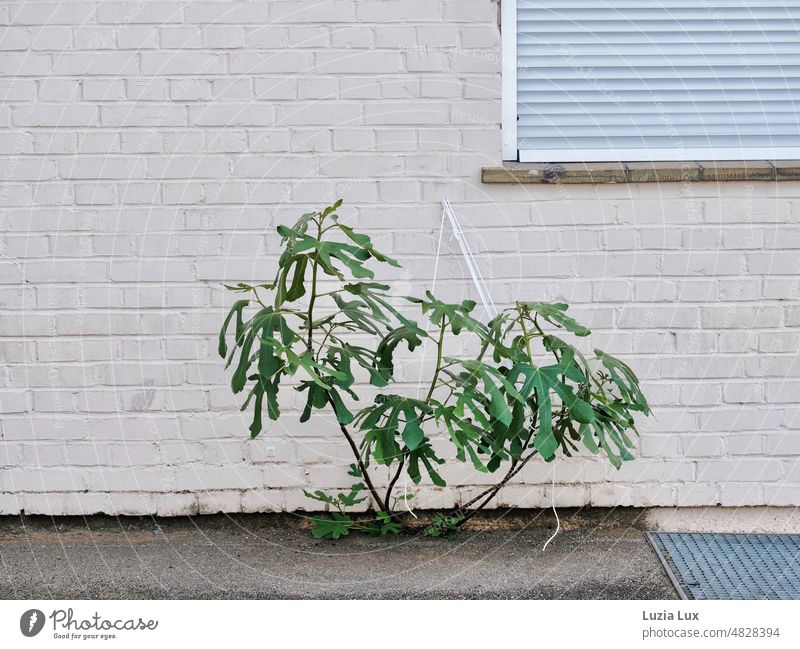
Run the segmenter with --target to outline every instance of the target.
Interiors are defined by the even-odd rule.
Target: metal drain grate
[[[712,600],[753,599],[770,599],[793,600],[800,599],[800,535],[780,534],[648,533],[647,536],[679,593],[683,599]]]

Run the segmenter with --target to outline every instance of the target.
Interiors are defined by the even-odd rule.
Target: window
[[[800,159],[800,0],[503,0],[503,158],[523,162],[560,162]]]

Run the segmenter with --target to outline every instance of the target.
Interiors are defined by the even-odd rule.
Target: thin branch
[[[315,254],[312,271],[312,282],[311,295],[309,301],[307,316],[308,330],[307,348],[309,352],[313,353],[313,333],[314,329],[313,324],[313,310],[316,297],[316,290],[318,266],[318,261]]]
[[[353,453],[366,485],[378,507],[383,511],[389,513],[384,507],[383,501],[380,497],[372,482],[366,466],[362,460],[361,455],[355,442],[344,424],[339,423],[340,430],[346,439]],[[327,399],[332,408],[334,408],[333,401],[328,393],[326,393]]]
[[[459,508],[459,512],[467,509],[488,495],[486,499],[481,505],[466,516],[462,522],[471,518],[487,504],[511,478],[513,478],[532,458],[538,454],[538,450],[534,449],[530,454],[520,461],[519,458],[514,458],[508,471],[502,480],[495,485],[485,490]],[[536,419],[534,419],[528,435],[522,448],[528,448],[531,439],[535,433],[536,427]]]
[[[442,368],[441,364],[443,349],[443,343],[446,326],[446,322],[443,316],[437,343],[437,351],[436,368],[434,372],[428,392],[424,400],[427,403],[433,394],[439,374]]]
[[[362,460],[356,444],[344,425],[340,423],[340,429],[347,440],[356,459],[359,468],[366,484],[370,492],[378,507],[383,511],[389,513],[384,507],[383,503],[372,482],[367,470],[366,466]]]
[[[534,450],[523,460],[518,464],[516,468],[510,469],[504,478],[493,487],[485,491],[480,495],[472,500],[468,503],[460,508],[462,511],[476,502],[481,499],[483,495],[488,494],[485,500],[477,507],[468,511],[459,522],[458,525],[462,524],[473,517],[483,509],[509,481],[512,478],[534,457],[538,455],[538,451]]]
[[[403,470],[406,458],[406,454],[404,453],[400,460],[399,466],[395,474],[391,480],[388,486],[384,503],[384,510],[388,512],[391,510],[391,497],[392,491],[401,474],[402,470]]]

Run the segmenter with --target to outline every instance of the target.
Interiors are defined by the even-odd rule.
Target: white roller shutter
[[[504,152],[507,158],[535,162],[669,160],[800,159],[800,0],[504,0],[504,125]]]

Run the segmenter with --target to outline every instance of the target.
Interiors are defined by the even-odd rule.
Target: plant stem
[[[524,316],[520,314],[519,321],[522,330],[526,345],[529,360],[532,364],[533,360],[532,349],[530,343],[530,338],[526,327],[524,321]]]
[[[531,459],[538,454],[538,450],[534,449],[530,454],[520,461],[518,458],[514,458],[508,471],[502,480],[496,485],[485,490],[459,508],[459,511],[464,511],[488,495],[488,497],[476,508],[469,511],[459,525],[473,517],[488,504],[505,484],[518,473],[528,462]],[[535,432],[536,424],[536,419],[534,419],[529,433],[525,441],[523,448],[527,448],[529,443]]]
[[[477,507],[468,511],[458,523],[459,526],[473,517],[483,509],[509,481],[512,478],[535,456],[538,455],[538,451],[534,450],[515,467],[512,466],[502,480],[494,486],[486,490],[460,508],[461,511],[465,510],[488,494],[485,500]]]
[[[358,467],[361,472],[367,487],[380,510],[388,514],[390,513],[384,504],[373,484],[366,467],[362,459],[357,446],[345,425],[340,423],[339,426],[341,431],[345,437],[355,457]],[[328,397],[329,402],[333,408],[333,401]]]
[[[357,463],[367,486],[378,507],[383,511],[389,513],[385,508],[382,501],[373,484],[358,450],[356,444],[344,425],[340,423],[340,428],[352,450],[357,461]]]
[[[391,510],[391,500],[390,500],[392,491],[396,483],[400,476],[405,464],[406,454],[404,453],[400,461],[399,466],[395,474],[391,480],[388,486],[384,503],[384,510],[388,512]]]
[[[437,351],[436,368],[432,378],[428,392],[424,400],[427,403],[433,394],[441,368],[444,334],[445,334],[446,324],[444,317],[443,316],[437,343]]]
[[[307,343],[308,351],[313,354],[313,310],[316,297],[317,276],[318,268],[318,261],[315,253],[312,271],[312,283],[307,316],[308,338]]]
[[[315,359],[318,362],[327,341],[331,335],[334,327],[332,325],[328,330],[321,343],[317,353]]]

